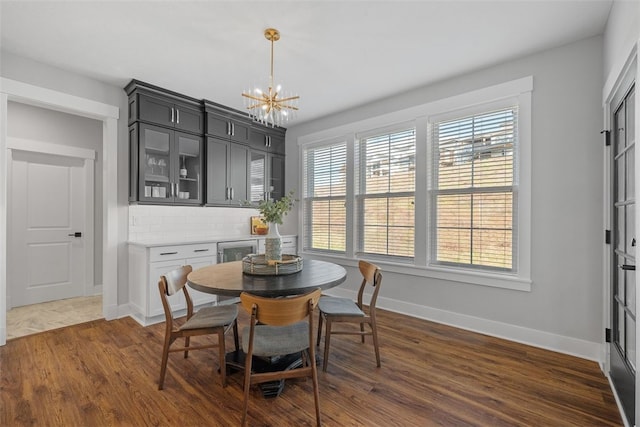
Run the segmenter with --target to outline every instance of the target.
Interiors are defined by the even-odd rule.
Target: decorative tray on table
[[[284,275],[296,273],[302,270],[303,266],[303,260],[300,256],[283,254],[281,261],[267,260],[266,259],[264,254],[251,254],[243,258],[242,263],[243,273],[253,275]]]

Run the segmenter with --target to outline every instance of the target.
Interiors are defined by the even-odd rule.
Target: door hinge
[[[611,230],[605,230],[605,243],[607,244],[611,244]]]
[[[610,343],[611,341],[611,330],[610,328],[606,328],[605,331],[605,342]]]
[[[610,131],[608,130],[602,130],[600,133],[604,135],[604,138],[605,146],[610,146],[611,143],[610,138]]]

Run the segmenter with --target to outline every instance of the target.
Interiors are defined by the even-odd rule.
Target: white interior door
[[[87,183],[84,159],[43,153],[13,150],[10,166],[8,209],[8,249],[7,262],[8,286],[12,307],[85,295],[86,263],[94,261],[86,259],[86,244],[85,240]]]

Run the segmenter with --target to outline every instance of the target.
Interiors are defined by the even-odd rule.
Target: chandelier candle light
[[[245,104],[247,109],[256,121],[273,126],[280,126],[288,121],[295,113],[298,109],[297,105],[299,96],[295,95],[283,94],[282,89],[280,85],[274,85],[274,62],[273,58],[274,42],[280,40],[280,34],[277,29],[269,28],[264,31],[265,38],[271,42],[271,60],[268,90],[264,91],[257,87],[252,90],[243,92],[242,95],[245,99]]]

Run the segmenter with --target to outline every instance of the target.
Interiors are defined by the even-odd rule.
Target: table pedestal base
[[[253,356],[252,365],[253,371],[258,373],[289,370],[298,368],[302,366],[302,359],[300,353],[292,354],[267,358]],[[245,365],[246,355],[242,350],[226,353],[226,359],[227,369],[232,372],[237,371],[244,371]],[[279,396],[284,387],[285,380],[278,380],[259,384],[265,398],[271,398]]]

